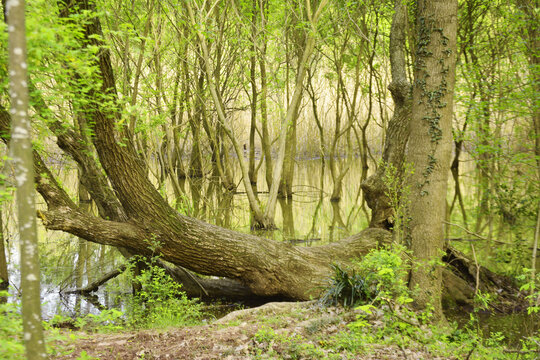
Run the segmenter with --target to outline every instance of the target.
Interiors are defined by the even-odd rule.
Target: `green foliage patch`
[[[155,262],[156,258],[152,258],[149,262],[146,262],[146,269],[142,270],[140,274],[135,276],[132,280],[140,285],[140,290],[128,299],[128,303],[125,314],[127,323],[130,327],[141,328],[160,328],[174,326],[194,325],[200,321],[202,317],[201,305],[196,300],[188,299],[185,293],[181,291],[181,285],[173,280],[165,271],[162,267],[157,266]]]
[[[15,303],[8,302],[10,303],[0,303],[0,340],[0,358],[5,359],[21,359],[24,354],[24,347],[21,336],[22,334],[22,320],[19,306]],[[8,298],[11,295],[6,291],[0,291],[0,297]]]
[[[7,360],[19,360],[25,358],[25,349],[22,336],[23,334],[23,327],[20,302],[10,301],[4,303],[0,302],[0,359]],[[43,324],[46,334],[46,347],[49,357],[53,358],[57,355],[64,355],[66,352],[62,346],[56,346],[58,341],[62,341],[73,340],[73,336],[67,335],[62,333],[57,329],[53,328],[49,323],[45,322]],[[0,298],[4,298],[9,299],[13,297],[8,291],[0,291]]]
[[[406,295],[408,290],[405,280],[407,273],[407,269],[401,257],[404,248],[396,246],[394,250],[389,250],[375,249],[371,251],[360,261],[356,261],[352,267],[348,268],[343,268],[336,264],[332,265],[334,271],[334,275],[329,281],[329,285],[323,294],[320,300],[322,304],[329,305],[336,305],[340,304],[347,307],[358,305],[362,303],[375,303],[387,299],[395,299],[399,302],[403,303],[407,302]]]
[[[332,305],[341,304],[347,306],[355,305],[356,319],[347,325],[348,330],[339,332],[335,335],[319,342],[323,349],[331,349],[332,353],[344,355],[369,354],[382,347],[397,348],[421,354],[429,353],[436,357],[466,359],[505,359],[509,358],[530,359],[537,359],[540,352],[540,333],[521,339],[519,347],[509,349],[504,334],[500,332],[485,333],[479,322],[479,312],[487,310],[492,297],[488,294],[479,293],[475,302],[475,309],[470,315],[470,321],[464,326],[459,326],[455,323],[432,323],[432,311],[416,312],[407,306],[413,300],[405,281],[408,268],[403,259],[404,249],[400,247],[389,249],[373,250],[361,260],[355,262],[354,267],[343,269],[338,266],[334,267],[335,273],[323,297],[323,304]],[[536,282],[531,279],[530,272],[525,272],[522,278],[523,283],[522,290],[529,293],[530,304],[528,314],[537,313],[540,294],[535,286]],[[261,328],[256,337],[257,342],[268,342],[273,332]],[[350,295],[355,289],[359,289],[354,296]]]

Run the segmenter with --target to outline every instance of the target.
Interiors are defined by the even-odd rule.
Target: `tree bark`
[[[261,23],[261,36],[260,55],[258,59],[260,74],[261,89],[260,90],[260,100],[261,126],[262,130],[261,137],[261,145],[265,160],[265,176],[268,189],[272,188],[273,168],[273,164],[271,150],[271,141],[268,126],[268,85],[266,69],[267,36],[266,35],[266,19],[268,11],[268,0],[259,0],[259,4]]]
[[[11,112],[13,122],[10,147],[15,172],[19,238],[20,236],[20,263],[22,298],[23,339],[25,346],[27,359],[47,359],[41,317],[39,252],[36,221],[35,198],[30,118],[28,113],[29,101],[27,66],[25,14],[25,0],[8,0],[6,3],[8,30],[8,59]]]
[[[251,32],[251,50],[252,54],[250,56],[250,74],[251,96],[250,108],[251,112],[250,116],[251,124],[250,122],[249,143],[249,168],[248,172],[250,183],[255,194],[257,194],[257,178],[258,180],[255,156],[255,138],[257,130],[257,102],[259,93],[257,89],[257,75],[256,71],[257,63],[256,55],[257,41],[257,32],[258,30],[256,26],[257,20],[257,0],[252,0]]]
[[[370,227],[389,229],[393,227],[395,214],[387,195],[387,186],[384,179],[386,165],[391,165],[398,171],[398,177],[402,177],[406,145],[409,138],[409,127],[411,115],[411,92],[410,85],[407,79],[405,51],[407,20],[407,7],[405,2],[401,0],[396,0],[390,36],[390,54],[392,81],[389,86],[394,103],[394,113],[388,125],[385,140],[383,156],[383,166],[379,166],[374,174],[366,179],[361,185],[364,192],[366,201],[372,212],[370,223]]]
[[[407,161],[413,163],[414,173],[406,179],[410,190],[409,222],[406,236],[410,242],[415,264],[411,270],[410,287],[413,291],[415,303],[422,310],[432,306],[435,318],[442,318],[441,291],[442,268],[440,264],[443,248],[443,223],[445,215],[447,183],[452,149],[452,130],[453,93],[455,78],[457,8],[457,0],[438,0],[432,1],[422,0],[417,3],[417,39],[415,69],[415,83],[413,89],[412,118],[407,156]]]

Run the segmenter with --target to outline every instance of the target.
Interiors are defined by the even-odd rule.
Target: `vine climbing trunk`
[[[409,212],[410,220],[406,235],[411,247],[415,264],[412,269],[409,286],[413,291],[416,306],[421,309],[433,308],[435,319],[443,318],[441,302],[441,290],[442,268],[440,264],[443,251],[443,222],[445,217],[446,193],[452,146],[452,126],[453,94],[455,78],[457,14],[457,0],[422,0],[417,2],[417,37],[412,109],[412,117],[407,157],[407,161],[413,164],[414,172],[406,181],[410,188],[410,205]]]

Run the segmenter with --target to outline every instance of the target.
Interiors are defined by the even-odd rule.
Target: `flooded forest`
[[[165,0],[2,0],[0,68],[0,313],[0,359],[536,359],[540,354],[540,47],[538,2],[533,0],[334,0]]]

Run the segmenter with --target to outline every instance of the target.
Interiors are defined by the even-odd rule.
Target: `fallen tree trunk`
[[[176,227],[164,226],[157,217],[151,227],[149,220],[138,222],[118,223],[83,214],[75,209],[64,207],[39,214],[48,229],[66,231],[93,242],[127,248],[133,253],[151,255],[147,239],[153,239],[160,244],[158,250],[164,260],[204,275],[211,275],[239,280],[257,296],[276,296],[293,299],[307,299],[318,294],[332,273],[331,264],[335,262],[345,264],[355,257],[359,257],[381,244],[388,243],[391,239],[390,233],[380,229],[367,229],[356,235],[336,243],[311,248],[299,247],[225,229],[194,219],[178,216]]]
[[[223,298],[228,300],[251,299],[254,295],[249,288],[243,285],[240,281],[223,278],[204,278],[185,269],[179,266],[170,266],[161,260],[158,260],[157,265],[165,270],[171,277],[175,281],[182,284],[182,291],[192,298],[207,299]],[[60,293],[73,294],[78,294],[87,296],[92,293],[98,291],[100,287],[121,274],[128,268],[124,263],[117,268],[104,274],[98,279],[90,283],[83,287],[72,290],[64,291]]]

